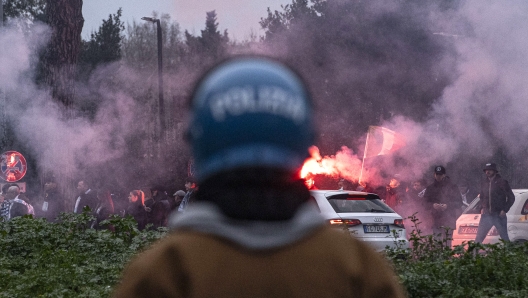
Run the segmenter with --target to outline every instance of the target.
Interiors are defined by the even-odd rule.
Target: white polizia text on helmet
[[[259,86],[257,90],[252,86],[246,86],[244,87],[234,87],[224,92],[215,95],[209,102],[209,108],[214,119],[219,122],[223,121],[229,116],[237,116],[249,113],[268,113],[274,115],[281,116],[290,119],[299,125],[306,119],[306,108],[304,100],[298,94],[293,94],[282,88],[277,86]]]

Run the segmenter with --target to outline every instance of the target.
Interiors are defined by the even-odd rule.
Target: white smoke
[[[0,56],[0,86],[6,97],[5,115],[19,142],[23,143],[31,151],[22,153],[36,158],[39,169],[30,169],[41,173],[52,172],[58,175],[83,173],[78,165],[95,166],[122,157],[126,147],[125,137],[134,131],[139,120],[138,113],[146,108],[138,106],[131,94],[138,88],[145,88],[146,83],[137,72],[130,71],[118,63],[106,65],[96,70],[88,85],[76,85],[76,105],[84,105],[83,101],[97,99],[100,107],[93,118],[77,115],[68,118],[64,117],[64,105],[51,98],[49,91],[46,87],[36,86],[34,82],[35,73],[33,68],[39,53],[48,40],[48,27],[41,25],[34,25],[30,33],[25,33],[15,27],[8,27],[0,31],[0,48],[3,52]],[[115,86],[128,87],[120,90]]]
[[[427,25],[432,38],[436,38],[453,50],[445,51],[443,59],[438,60],[436,67],[439,72],[449,71],[451,75],[451,83],[446,86],[433,105],[424,122],[419,122],[397,115],[378,123],[373,122],[369,124],[384,126],[401,134],[406,137],[407,146],[394,154],[394,160],[387,156],[383,158],[383,168],[391,170],[392,174],[398,173],[402,180],[409,181],[425,176],[432,177],[431,166],[440,164],[446,165],[462,157],[469,157],[473,160],[489,161],[498,148],[505,148],[510,157],[523,158],[528,148],[528,119],[525,108],[528,101],[528,34],[528,2],[519,0],[508,2],[468,0],[455,10],[441,10],[436,7],[430,7]],[[341,70],[338,65],[334,70],[335,76],[353,82],[355,78],[369,76],[374,82],[382,71],[373,66],[373,72],[357,73],[356,69],[364,69],[344,64]],[[363,160],[350,150],[348,164],[345,168],[355,169]],[[363,174],[368,179],[377,179],[375,169],[366,167]],[[379,10],[370,7],[373,16],[380,15],[380,11],[397,11],[393,5]],[[366,139],[357,138],[358,142],[354,144],[360,155]],[[395,97],[386,99],[387,104],[403,104],[403,99]],[[328,119],[336,124],[341,120],[334,115]],[[402,167],[397,161],[402,157],[406,162]],[[352,181],[356,180],[353,174],[346,178]],[[448,168],[448,174],[458,176]],[[423,80],[436,80],[434,76]],[[479,177],[480,171],[473,175]]]

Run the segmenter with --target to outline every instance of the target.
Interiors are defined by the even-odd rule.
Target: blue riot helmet
[[[251,58],[246,57],[232,59],[220,64],[207,73],[197,85],[192,98],[192,118],[188,133],[194,158],[197,181],[202,182],[213,175],[230,170],[248,167],[267,167],[295,171],[299,170],[308,156],[308,149],[314,142],[314,129],[312,105],[307,88],[297,74],[281,63],[265,58]]]

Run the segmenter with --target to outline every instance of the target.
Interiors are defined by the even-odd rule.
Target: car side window
[[[524,202],[523,207],[521,211],[521,214],[524,215],[528,214],[528,199]]]
[[[315,197],[311,196],[310,195],[310,199],[309,201],[315,205],[319,213],[321,213],[321,211],[319,205],[318,205],[316,200]]]

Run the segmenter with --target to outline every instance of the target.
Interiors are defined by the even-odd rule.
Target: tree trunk
[[[57,101],[63,103],[63,116],[65,121],[70,121],[73,119],[75,87],[76,68],[81,46],[81,34],[84,22],[82,14],[82,0],[46,0],[46,9],[47,23],[51,27],[52,33],[51,38],[43,57],[42,62],[42,66],[43,82],[50,87],[52,96]],[[62,191],[65,202],[66,211],[73,211],[73,203],[72,198],[76,197],[76,190],[74,184],[74,173],[69,170],[65,170],[49,169],[44,166],[42,170],[54,170],[58,181],[59,185],[63,186]],[[63,150],[72,150],[68,146]],[[69,154],[69,152],[64,152],[64,154]]]
[[[44,56],[44,82],[51,87],[53,98],[63,103],[67,110],[71,107],[74,97],[74,79],[76,75],[76,67],[81,45],[81,34],[84,22],[82,14],[82,0],[46,0],[46,12],[48,23],[52,29],[52,34],[51,39]]]

